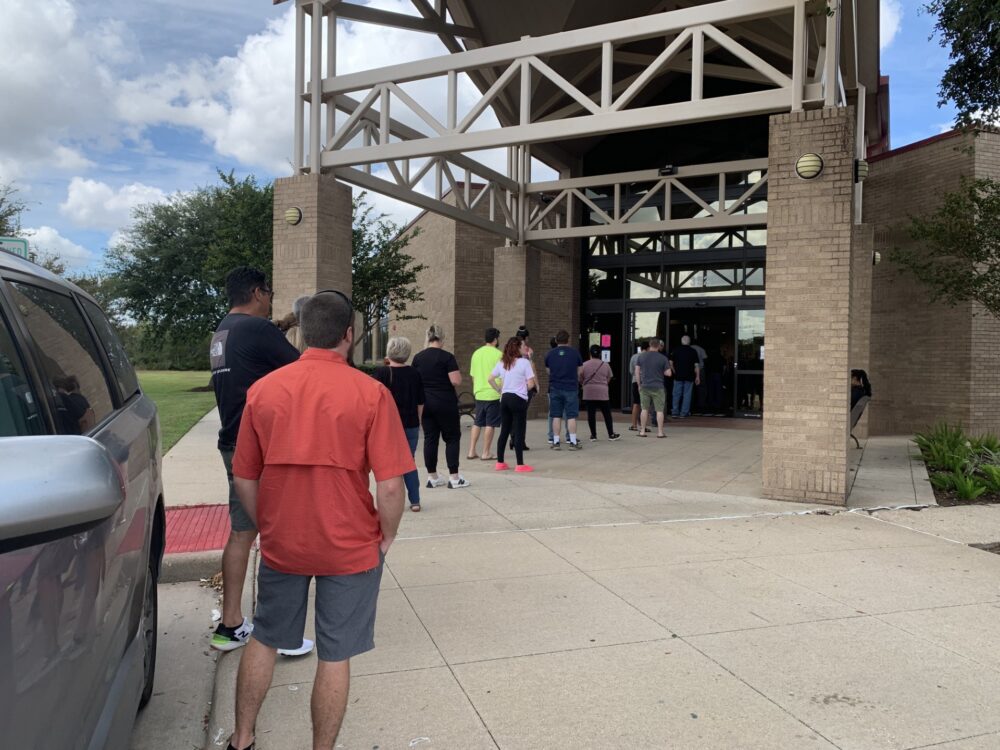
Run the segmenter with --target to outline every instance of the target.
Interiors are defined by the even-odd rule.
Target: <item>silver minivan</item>
[[[156,654],[157,584],[165,538],[159,427],[155,405],[144,395],[118,336],[95,300],[70,283],[18,257],[0,251],[0,745],[7,748],[59,750],[128,748],[136,712],[151,697]]]

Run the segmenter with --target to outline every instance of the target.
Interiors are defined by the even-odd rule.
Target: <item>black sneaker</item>
[[[577,451],[583,449],[579,441],[569,441],[567,444],[570,450]]]
[[[597,442],[598,440],[599,439],[595,436],[591,436],[589,439],[590,442]]]
[[[248,746],[242,750],[255,750],[255,741]],[[241,750],[241,749],[236,748],[230,743],[227,744],[227,750]]]
[[[615,441],[620,440],[622,436],[621,435],[617,433],[612,433],[614,434],[610,435],[608,439],[611,441]]]

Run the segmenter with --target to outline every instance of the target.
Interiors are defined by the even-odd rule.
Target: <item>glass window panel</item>
[[[747,294],[763,294],[765,289],[765,269],[761,266],[747,266],[745,282]]]
[[[590,285],[590,299],[621,299],[623,295],[623,271],[619,269],[591,269],[589,273]]]
[[[767,229],[749,229],[746,233],[748,243],[755,247],[766,247],[767,243]]]
[[[83,300],[84,309],[95,329],[98,337],[112,366],[123,400],[127,400],[139,391],[138,379],[121,341],[110,322],[98,306],[88,300]]]
[[[712,267],[677,269],[670,270],[670,285],[675,296],[708,296],[725,297],[742,295],[742,266],[724,266],[720,267]]]
[[[754,370],[763,370],[764,366],[765,322],[765,310],[738,310],[737,339],[737,363],[739,371]]]
[[[737,411],[747,416],[762,416],[763,410],[763,374],[745,374],[737,376]]]
[[[62,434],[86,434],[112,411],[113,403],[96,345],[87,328],[82,315],[71,297],[27,284],[11,283],[12,296],[39,350],[43,372],[56,407],[56,428]]]
[[[633,299],[656,299],[662,297],[664,285],[664,278],[659,266],[646,268],[630,269],[627,274],[628,284],[628,298]]]
[[[29,383],[19,353],[15,347],[10,329],[6,321],[0,315],[0,437],[7,437],[44,434],[45,427],[38,409],[38,400]]]

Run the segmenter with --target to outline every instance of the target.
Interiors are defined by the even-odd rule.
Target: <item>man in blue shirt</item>
[[[583,364],[582,358],[577,350],[569,346],[569,333],[561,329],[556,336],[557,347],[548,352],[545,359],[545,364],[549,374],[549,415],[552,419],[553,440],[551,448],[560,451],[560,433],[562,416],[565,412],[569,435],[569,449],[578,451],[580,447],[576,433],[576,419],[579,413],[579,402],[578,391],[580,374]]]

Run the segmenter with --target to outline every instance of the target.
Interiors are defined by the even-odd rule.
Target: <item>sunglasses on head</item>
[[[316,294],[330,293],[335,294],[342,298],[348,305],[350,313],[350,318],[353,322],[354,312],[353,304],[350,298],[340,290],[332,289],[326,289],[316,292]]]

